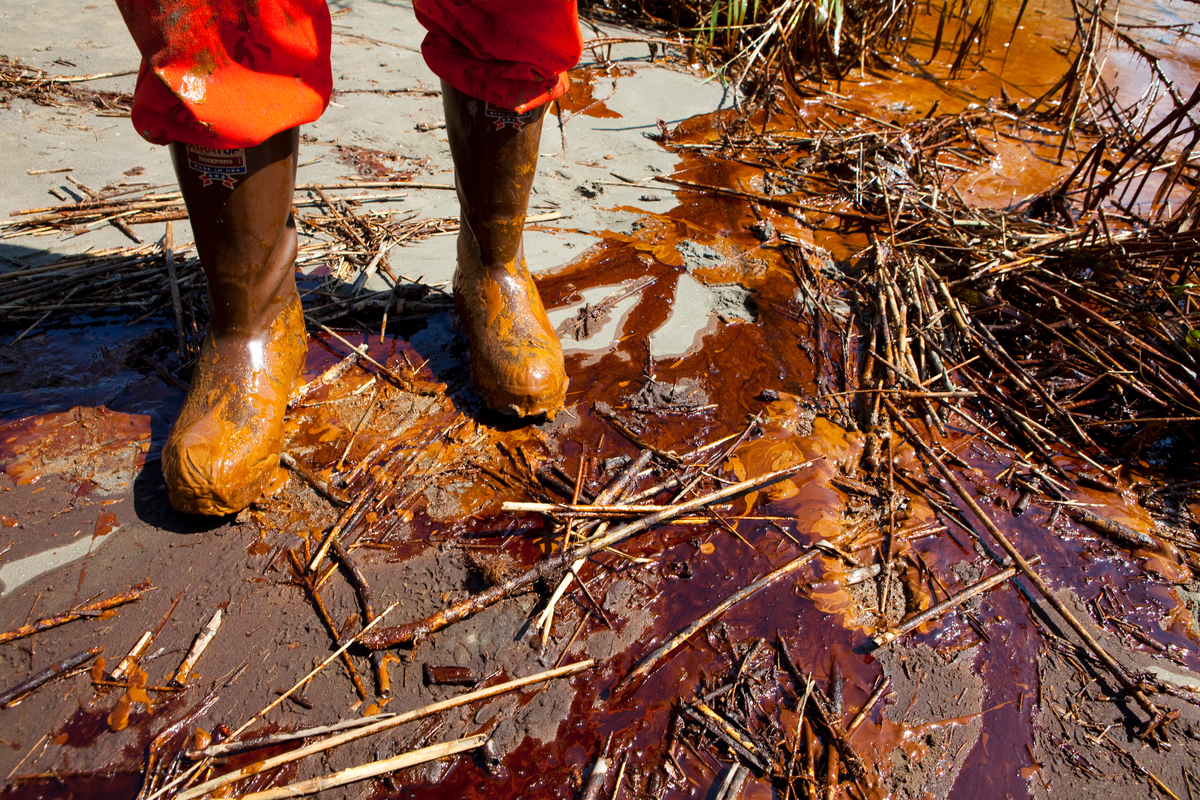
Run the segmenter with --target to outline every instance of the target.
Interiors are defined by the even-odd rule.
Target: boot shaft
[[[546,110],[544,106],[519,114],[468,96],[443,81],[442,87],[448,138],[455,167],[455,176],[463,227],[477,247],[482,264],[493,267],[506,266],[518,260],[528,201],[536,170],[541,131]]]
[[[299,143],[298,128],[280,132],[258,146],[222,151],[174,142],[169,148],[209,288],[210,329],[219,335],[255,335],[265,330],[295,294],[294,268],[296,233],[291,213]]]

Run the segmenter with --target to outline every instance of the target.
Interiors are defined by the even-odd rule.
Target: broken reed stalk
[[[356,519],[359,512],[367,501],[373,499],[372,492],[362,491],[342,514],[326,536],[322,543],[306,568],[300,566],[300,573],[312,575],[316,574],[329,549],[350,522]]]
[[[1019,567],[1008,567],[998,573],[967,587],[958,593],[901,623],[899,627],[877,635],[873,639],[876,648],[884,646],[892,642],[972,598],[1010,579],[1020,572]],[[1040,556],[1035,555],[1026,562],[1032,567],[1042,562]]]
[[[553,517],[572,518],[591,518],[608,519],[633,517],[653,513],[662,509],[662,505],[588,504],[549,503],[514,501],[504,501],[501,506],[501,511],[513,513],[534,512]]]
[[[48,682],[77,668],[94,658],[104,649],[97,646],[60,661],[13,687],[0,693],[0,707],[8,708],[17,704],[26,696]]]
[[[153,638],[152,632],[146,631],[143,635],[127,654],[112,671],[109,676],[112,681],[120,681],[138,661],[148,648]]]
[[[289,399],[289,405],[295,405],[301,402],[313,391],[321,386],[333,384],[352,368],[367,351],[368,345],[364,344],[352,349],[352,351],[335,364],[331,366],[311,381],[296,388]]]
[[[879,701],[891,688],[891,680],[886,676],[881,676],[877,686],[870,696],[846,728],[847,737],[851,737],[858,728],[865,720],[867,716]]]
[[[378,408],[379,399],[383,388],[381,383],[376,389],[355,426],[340,457],[333,468],[333,472],[339,473],[343,470],[345,459],[349,454],[359,434],[374,415]]]
[[[1121,546],[1132,548],[1145,548],[1157,551],[1163,549],[1163,542],[1150,534],[1138,531],[1076,505],[1062,503],[1058,505],[1069,518],[1104,535]]]
[[[739,763],[734,763],[727,772],[713,800],[738,800],[741,796],[746,781],[750,774],[749,769]]]
[[[286,551],[294,569],[298,580],[315,608],[324,626],[328,631],[332,641],[337,644],[339,637],[339,632],[320,595],[315,573],[306,573],[300,559],[289,546]],[[348,653],[343,652],[341,658],[357,694],[364,702],[367,698],[367,693],[356,668]]]
[[[100,679],[92,679],[91,682],[94,687],[106,687],[127,689],[134,688],[134,685],[127,681],[116,681]],[[177,693],[185,691],[185,687],[173,686],[155,686],[148,685],[135,687],[149,691],[164,693]]]
[[[167,221],[162,244],[162,248],[167,270],[178,343],[178,351],[181,357],[186,356],[188,351],[188,340],[184,331],[181,297],[175,264],[173,237],[173,222]]]
[[[760,772],[768,772],[770,766],[767,758],[752,741],[747,740],[738,730],[723,717],[702,701],[698,700],[683,709],[686,714],[703,725],[725,742],[745,760],[751,762]]]
[[[595,499],[597,504],[604,505],[620,498],[649,463],[654,454],[651,449],[642,449],[637,458],[625,466],[612,481],[597,494]],[[580,557],[572,563],[561,579],[535,624],[541,631],[541,646],[544,648],[549,638],[556,605],[569,587],[573,579],[578,579],[581,587],[590,597],[586,584],[577,574],[587,560]],[[582,486],[582,478],[585,459],[581,458],[574,490],[572,494],[572,502],[577,504]],[[602,535],[608,523],[600,523],[595,529],[594,538]],[[607,618],[603,617],[602,604],[596,603],[593,598],[593,603],[599,611],[606,625],[612,627]],[[564,547],[569,545],[570,525],[568,525],[567,532],[564,536]],[[653,508],[643,513],[654,513],[660,508]]]
[[[796,684],[805,686],[805,694],[796,709],[803,723],[807,721],[807,708],[813,708],[812,720],[824,728],[833,746],[837,748],[851,778],[860,784],[860,793],[865,797],[873,796],[870,791],[876,780],[874,774],[870,772],[849,739],[849,735],[843,727],[841,715],[833,706],[825,694],[810,676],[803,675],[795,665],[782,640],[777,638],[777,651],[781,662]],[[815,753],[810,747],[808,765],[809,785],[815,786],[814,768],[815,764]]]
[[[173,800],[193,800],[237,781],[299,759],[403,724],[470,703],[486,699],[547,680],[574,675],[594,666],[595,660],[589,659],[583,661],[470,692],[344,732],[279,755],[249,764],[238,770],[209,780],[177,795]]]
[[[290,454],[285,452],[280,455],[280,463],[303,480],[315,491],[335,506],[343,508],[350,505],[350,501],[346,500],[342,494],[332,487],[323,479],[301,464]]]
[[[189,651],[168,683],[177,686],[185,686],[193,668],[220,628],[223,618],[223,610],[219,606],[206,625],[201,629]]]
[[[609,766],[608,752],[612,739],[612,734],[610,734],[600,755],[594,763],[580,800],[599,800],[600,795],[603,790]]]
[[[382,721],[394,718],[397,713],[382,713],[373,716],[346,719],[332,724],[270,734],[250,739],[223,742],[200,749],[190,749],[185,752],[187,758],[193,760],[205,758],[214,759],[297,740],[315,737],[376,724]]]
[[[1074,631],[1120,685],[1150,717],[1140,735],[1143,739],[1154,740],[1156,736],[1166,737],[1162,727],[1179,716],[1180,712],[1160,707],[1149,700],[1139,687],[1133,684],[1122,666],[1115,661],[1034,570],[952,473],[921,438],[919,434],[891,403],[885,400],[889,413],[904,432],[912,445],[930,461],[1013,561],[1022,574],[1030,581],[1047,602]]]
[[[349,553],[340,542],[335,540],[332,546],[335,556],[350,574],[350,581],[356,592],[362,608],[364,624],[369,624],[376,619],[373,601],[373,593],[365,576]],[[390,679],[382,653],[373,650],[370,658],[376,677],[376,685],[378,696],[385,699],[391,696]]]
[[[864,761],[853,746],[843,726],[840,705],[840,689],[835,681],[834,686],[838,692],[838,701],[836,705],[831,704],[825,693],[810,679],[812,686],[809,696],[809,705],[815,712],[814,717],[824,727],[834,746],[832,750],[840,755],[851,778],[858,783],[866,785],[865,789],[860,785],[860,792],[865,797],[873,796],[871,791],[877,779],[867,768]],[[803,705],[798,712],[804,714]],[[836,784],[836,778],[832,782]]]
[[[381,374],[403,390],[425,396],[436,396],[446,393],[446,383],[434,383],[407,377],[378,362],[362,350],[360,354],[360,358],[375,367]],[[357,350],[350,342],[327,326],[306,316],[307,321],[352,350]]]
[[[716,606],[680,631],[670,637],[661,645],[642,659],[620,684],[626,686],[644,678],[657,664],[663,658],[682,644],[693,635],[729,609],[788,574],[811,562],[824,551],[814,544],[809,551],[740,590]]]
[[[241,796],[241,800],[277,800],[311,794],[396,771],[479,747],[488,739],[487,735],[479,734],[414,750],[389,758],[360,765],[331,774]]]
[[[139,600],[142,594],[154,588],[147,582],[143,582],[122,593],[110,598],[87,604],[60,614],[45,618],[38,621],[4,633],[0,633],[0,644],[28,636],[85,617],[101,616],[106,612],[121,605]]]
[[[488,589],[422,620],[378,631],[362,638],[362,644],[371,649],[382,649],[418,640],[455,622],[466,618],[510,596],[544,578],[555,575],[580,558],[586,558],[633,535],[672,518],[778,481],[812,465],[818,459],[814,459],[735,484],[693,500],[665,507],[657,512],[620,528],[611,533],[546,559],[516,577]]]

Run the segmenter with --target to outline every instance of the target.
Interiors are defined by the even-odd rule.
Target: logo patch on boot
[[[494,122],[497,130],[510,126],[516,130],[523,128],[531,119],[534,111],[519,112],[494,106],[488,102],[485,106],[485,117]]]
[[[247,174],[245,149],[220,149],[188,144],[186,150],[190,168],[200,173],[203,187],[218,182],[230,189],[234,188],[238,176]]]

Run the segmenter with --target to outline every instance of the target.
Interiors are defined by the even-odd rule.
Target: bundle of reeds
[[[43,70],[27,66],[18,59],[13,59],[5,55],[0,55],[0,103],[6,104],[15,99],[27,99],[44,106],[60,106],[69,105],[89,107],[96,111],[98,116],[128,116],[132,103],[132,94],[108,90],[92,90],[80,84],[100,79],[130,75],[135,71],[70,76],[52,75]]]

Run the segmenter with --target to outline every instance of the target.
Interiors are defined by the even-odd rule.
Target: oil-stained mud
[[[539,515],[501,513],[502,500],[562,502],[588,501],[644,447],[658,455],[635,493],[699,462],[702,491],[814,458],[804,472],[594,555],[560,603],[544,643],[534,623],[554,585],[507,599],[410,647],[387,651],[388,698],[365,651],[350,651],[362,697],[344,661],[334,663],[252,730],[269,732],[421,707],[479,686],[585,658],[598,660],[591,672],[452,711],[237,784],[238,794],[320,775],[479,731],[491,737],[482,753],[416,767],[326,796],[575,798],[607,741],[625,781],[612,796],[711,797],[730,763],[729,749],[681,723],[682,706],[744,676],[746,730],[780,752],[806,747],[808,763],[828,767],[832,749],[804,730],[795,706],[804,689],[778,651],[835,703],[843,725],[863,713],[850,739],[884,797],[1142,796],[1151,773],[1183,794],[1182,772],[1200,756],[1200,643],[1194,619],[1196,583],[1183,559],[1122,548],[1041,503],[1023,509],[1020,490],[1006,475],[1019,453],[950,418],[945,433],[920,428],[927,442],[958,459],[960,479],[1021,552],[1040,555],[1039,573],[1155,697],[1183,714],[1170,728],[1173,749],[1151,749],[1135,738],[1140,713],[1023,580],[1008,582],[879,650],[872,637],[994,573],[996,552],[971,530],[973,517],[899,435],[874,446],[817,397],[847,391],[837,330],[857,311],[849,297],[822,291],[797,264],[807,258],[825,277],[854,275],[871,241],[866,225],[838,214],[796,213],[734,197],[679,190],[679,206],[626,232],[609,232],[585,256],[537,281],[567,350],[568,407],[555,421],[516,429],[483,413],[469,383],[464,344],[444,311],[393,325],[386,335],[342,332],[375,362],[348,363],[349,346],[323,334],[311,336],[304,388],[291,399],[285,447],[299,468],[281,470],[267,495],[236,518],[199,526],[165,507],[156,454],[182,394],[148,364],[176,368],[167,343],[142,342],[148,360],[99,366],[101,377],[146,402],[98,398],[36,414],[33,393],[56,388],[46,376],[5,374],[5,402],[22,411],[0,425],[4,565],[39,556],[47,540],[119,537],[123,547],[83,547],[78,557],[2,591],[5,629],[120,591],[146,575],[156,588],[138,603],[29,638],[0,652],[5,687],[45,663],[101,643],[109,672],[146,630],[155,634],[133,687],[93,685],[86,674],[51,684],[3,714],[0,757],[11,797],[134,797],[147,781],[168,781],[186,745],[225,737],[329,655],[337,638],[361,629],[366,613],[347,565],[326,559],[314,576],[329,622],[318,617],[302,570],[334,527],[374,592],[374,612],[397,603],[386,624],[414,621],[503,582],[562,547],[562,535]],[[981,133],[994,160],[959,164],[953,184],[978,205],[1007,206],[1056,182],[1054,133]],[[1000,95],[993,51],[970,77],[881,78],[844,86],[846,109],[899,122]],[[1082,462],[1060,457],[1058,467],[1079,480],[1068,499],[1144,533],[1169,513],[1185,534],[1195,530],[1194,503],[1147,500],[1171,477],[1136,464],[1106,489]],[[820,194],[820,185],[768,186],[761,167],[706,152],[733,123],[728,114],[688,120],[669,134],[681,155],[675,178],[745,193]],[[625,680],[640,659],[730,594],[810,551],[818,540],[830,545],[808,564],[731,609],[664,659],[643,681]],[[603,102],[620,75],[584,70],[559,106],[566,113],[615,117]],[[220,605],[225,621],[182,693],[164,689],[199,630]],[[770,133],[812,129],[818,115],[846,127],[861,117],[811,104],[754,121]],[[12,349],[11,364],[33,363],[56,346],[87,349],[72,332],[51,331]],[[1019,88],[1024,101],[1062,69],[1015,50],[1005,68],[1029,77]],[[356,149],[346,157],[366,177],[397,179],[386,154]],[[754,774],[743,797],[771,797],[770,780]],[[217,766],[227,771],[283,751],[277,746]],[[749,435],[724,460],[717,457],[751,422]],[[865,706],[885,678],[892,688]],[[891,469],[861,470],[870,457]],[[664,335],[674,325],[691,338]]]

